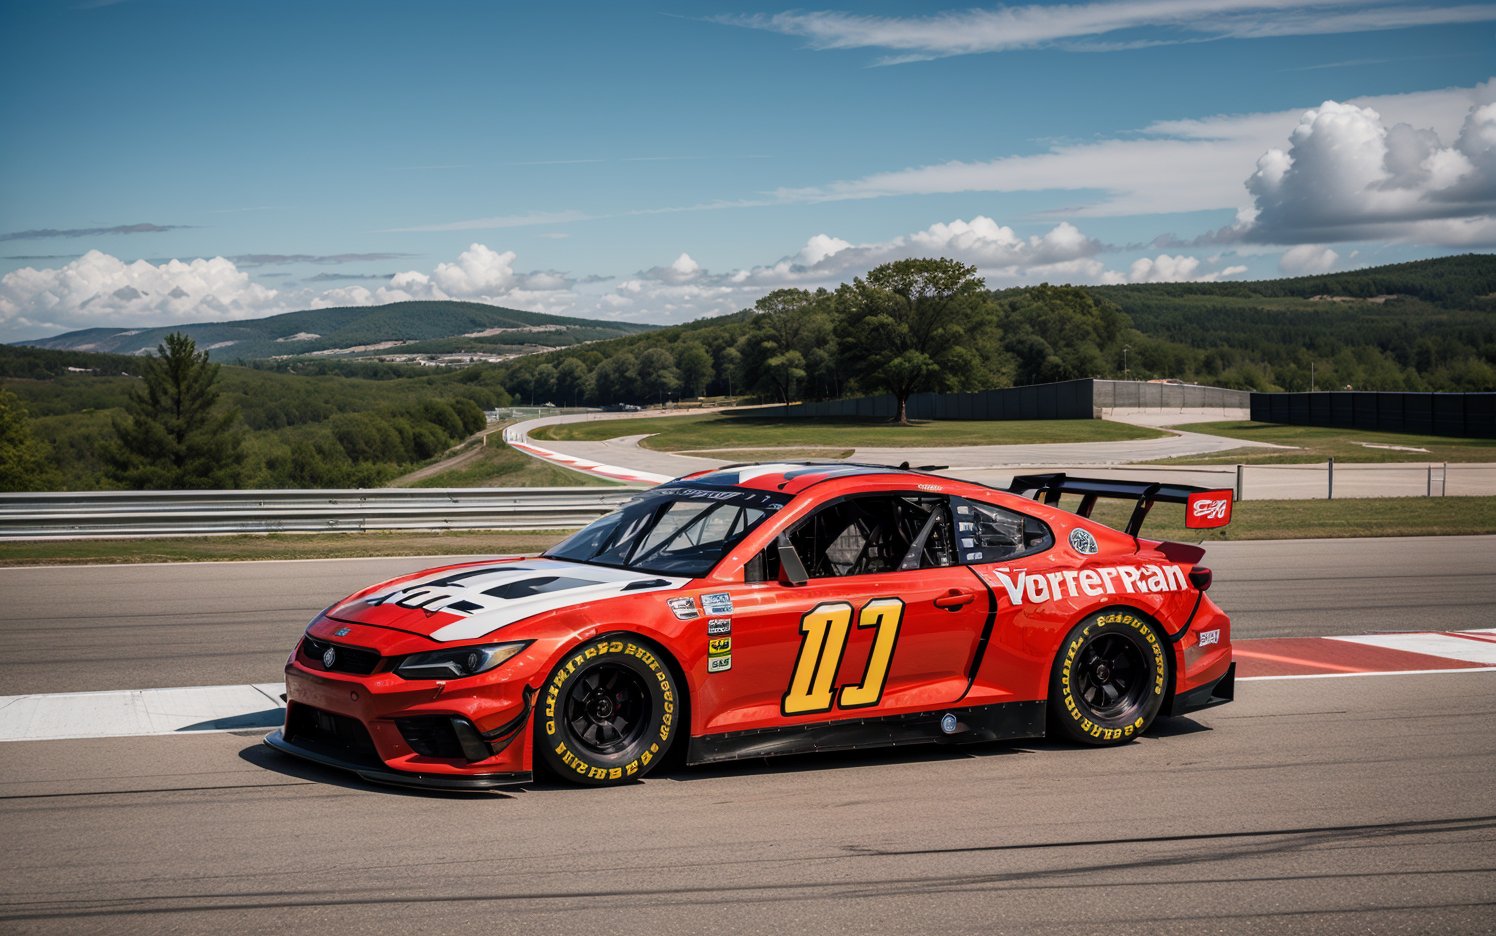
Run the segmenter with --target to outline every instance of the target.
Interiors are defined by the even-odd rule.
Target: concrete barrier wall
[[[1095,380],[1094,406],[1103,409],[1204,409],[1209,408],[1232,409],[1248,409],[1251,395],[1248,391],[1189,384],[1168,384],[1128,381]]]
[[[1496,438],[1496,393],[1412,393],[1346,391],[1305,393],[1251,393],[1250,411],[1254,421],[1284,424],[1387,431],[1462,437]]]

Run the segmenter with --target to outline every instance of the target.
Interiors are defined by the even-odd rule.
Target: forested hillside
[[[378,485],[439,454],[486,424],[483,410],[508,404],[509,398],[492,367],[435,372],[428,369],[404,368],[404,375],[375,379],[337,375],[284,374],[226,365],[221,370],[221,402],[240,414],[246,431],[244,487],[366,487]],[[140,359],[0,346],[0,369],[4,389],[16,394],[29,412],[32,432],[50,446],[65,489],[92,489],[107,485],[100,444],[113,436],[113,421],[121,418],[128,395],[139,382]],[[133,376],[118,376],[120,365],[135,365]],[[69,367],[91,366],[95,373],[68,371]]]
[[[413,301],[366,307],[332,308],[292,312],[261,319],[137,329],[89,329],[23,343],[37,348],[128,354],[151,353],[170,332],[183,332],[216,360],[241,362],[314,353],[350,355],[397,349],[402,353],[447,353],[468,351],[498,354],[557,347],[644,331],[650,326],[547,315],[470,302],[448,301]]]

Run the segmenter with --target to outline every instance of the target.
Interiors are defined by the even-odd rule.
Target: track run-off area
[[[384,788],[277,755],[259,742],[277,712],[281,666],[315,611],[362,584],[451,558],[3,568],[0,726],[13,737],[56,737],[71,720],[81,737],[0,742],[1,932],[363,932],[398,927],[430,932],[769,933],[1286,932],[1489,932],[1496,917],[1496,622],[1496,536],[1443,538],[1219,543],[1208,549],[1218,601],[1231,613],[1241,673],[1236,703],[1160,724],[1125,748],[1090,750],[1050,741],[830,754],[670,771],[629,787],[598,791],[540,783],[511,794],[439,795]]]

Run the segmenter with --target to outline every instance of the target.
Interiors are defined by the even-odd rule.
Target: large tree
[[[757,381],[756,386],[760,392],[771,394],[787,404],[801,396],[801,388],[808,374],[808,360],[819,350],[830,345],[833,330],[830,308],[831,295],[822,290],[812,293],[805,290],[785,288],[771,292],[756,301],[748,339],[741,344],[744,370]]]
[[[50,460],[51,447],[33,435],[27,410],[16,395],[0,388],[0,491],[12,492],[50,490],[59,485],[60,475]]]
[[[198,351],[194,341],[182,333],[172,333],[158,347],[156,356],[144,359],[141,385],[131,392],[125,418],[114,421],[115,440],[103,452],[113,478],[127,487],[138,489],[227,489],[237,487],[244,473],[239,411],[219,404],[219,365],[209,363],[207,351]]]
[[[558,402],[565,406],[576,406],[582,403],[590,396],[592,388],[592,376],[586,364],[578,358],[568,358],[557,365],[555,383]]]
[[[639,356],[637,366],[637,376],[639,388],[650,398],[656,399],[662,403],[680,387],[680,380],[674,356],[664,347],[654,347],[646,350]]]
[[[910,395],[920,391],[959,389],[984,385],[987,376],[982,353],[984,333],[992,321],[982,282],[973,266],[946,259],[909,259],[883,264],[838,290],[837,300],[842,313],[839,347],[845,369],[864,387],[889,392],[897,401],[896,421],[908,425],[907,404]]]
[[[704,395],[708,385],[714,376],[712,356],[701,344],[693,340],[680,342],[676,354],[676,364],[680,377],[683,396],[698,397]]]

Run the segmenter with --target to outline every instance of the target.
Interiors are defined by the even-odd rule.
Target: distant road
[[[1210,487],[1235,488],[1235,465],[1199,466],[1143,465],[1139,462],[1210,454],[1251,447],[1277,447],[1200,433],[1174,430],[1175,434],[1164,438],[1105,442],[901,448],[859,448],[846,460],[878,464],[945,465],[942,474],[1005,488],[1014,474],[1042,470],[1068,470],[1103,477],[1134,478],[1165,476],[1176,482]],[[532,441],[528,434],[544,425],[643,415],[639,414],[585,414],[542,418],[519,423],[506,430],[505,440],[538,446],[564,466],[576,467],[575,460],[651,476],[657,482],[730,463],[728,459],[680,455],[643,448],[639,443],[648,436],[636,434],[603,441]],[[1343,498],[1425,495],[1429,489],[1428,465],[1416,463],[1337,464],[1334,476],[1334,495]],[[1245,467],[1244,488],[1245,499],[1310,499],[1327,497],[1330,482],[1325,464]],[[1460,464],[1449,465],[1447,482],[1443,482],[1441,469],[1435,468],[1433,492],[1451,495],[1496,495],[1496,464]],[[1161,418],[1138,419],[1129,415],[1125,421],[1157,424]],[[1188,415],[1172,414],[1171,418],[1188,419]],[[653,416],[684,414],[654,412]]]
[[[464,556],[297,561],[0,568],[0,647],[0,694],[279,682],[285,658],[313,615],[332,602],[368,584],[421,568],[461,561]],[[1305,541],[1255,541],[1212,544],[1205,561],[1216,572],[1212,594],[1231,615],[1237,637],[1348,635],[1388,631],[1473,629],[1496,626],[1496,536]]]

